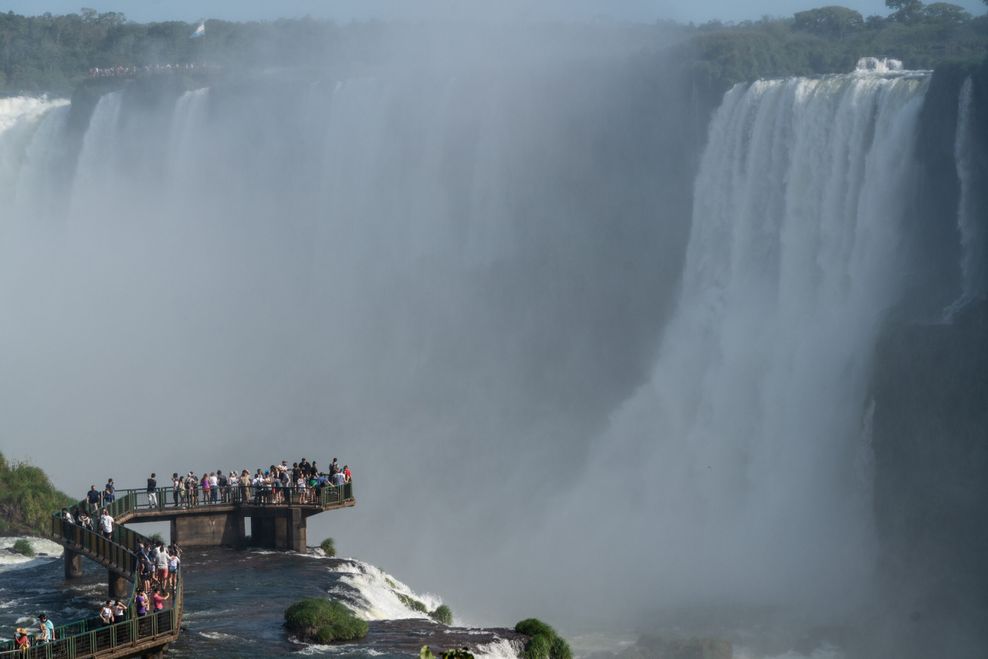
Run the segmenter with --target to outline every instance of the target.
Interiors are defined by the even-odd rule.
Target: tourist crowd
[[[257,505],[291,503],[314,503],[319,501],[323,488],[342,486],[352,481],[352,473],[348,465],[341,465],[334,457],[325,473],[315,463],[303,458],[289,466],[285,460],[266,469],[258,468],[252,474],[248,469],[224,471],[204,471],[200,477],[194,470],[185,474],[173,473],[171,481],[171,504],[175,507],[192,507],[205,504],[247,502]],[[130,613],[130,604],[138,617],[163,610],[176,588],[182,553],[176,545],[165,546],[162,541],[141,542],[133,549],[138,563],[139,579],[133,602],[126,603],[122,600],[108,600],[99,607],[98,617],[103,626],[125,621]],[[80,505],[61,509],[62,521],[99,533],[108,539],[113,537],[115,522],[107,507],[116,499],[115,482],[110,478],[100,490],[93,484]],[[38,630],[32,640],[36,643],[46,643],[55,639],[55,627],[45,613],[38,615]],[[155,472],[150,474],[146,488],[148,506],[159,509],[169,503],[158,496],[161,492]],[[16,629],[15,646],[19,649],[29,648],[32,642],[31,633],[26,627]]]
[[[315,503],[319,501],[324,488],[328,486],[342,486],[352,481],[352,473],[348,465],[341,465],[334,457],[327,471],[321,471],[316,462],[303,459],[290,465],[284,460],[267,468],[256,468],[252,474],[249,469],[204,471],[199,475],[194,469],[184,473],[173,472],[170,483],[170,492],[163,492],[156,473],[151,473],[146,482],[147,507],[162,508],[170,504],[174,507],[193,507],[210,504],[240,502],[258,505],[290,503],[296,504]],[[115,500],[116,490],[112,477],[100,490],[94,483],[86,494],[85,505],[65,512],[66,520],[100,532],[108,537],[112,532],[113,519],[104,508]]]
[[[142,75],[155,75],[200,72],[204,71],[213,72],[218,70],[218,66],[210,64],[191,63],[177,64],[168,63],[139,66],[126,66],[120,65],[108,67],[95,67],[89,68],[89,78],[105,78],[134,77]]]

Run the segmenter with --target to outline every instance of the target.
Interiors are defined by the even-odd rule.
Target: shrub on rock
[[[368,629],[367,623],[359,618],[347,607],[338,601],[315,598],[307,598],[293,604],[285,611],[285,626],[301,640],[322,643],[358,640],[366,636]]]
[[[441,624],[449,626],[453,624],[453,615],[451,610],[447,605],[442,604],[429,614],[432,619]]]
[[[22,538],[17,540],[16,540],[11,549],[14,553],[20,554],[24,556],[32,557],[36,554],[29,540]]]
[[[540,620],[533,618],[523,620],[516,624],[515,631],[531,638],[526,645],[522,654],[523,659],[572,659],[572,654],[567,642],[557,634],[553,628]]]

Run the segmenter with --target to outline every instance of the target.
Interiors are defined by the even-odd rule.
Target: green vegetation
[[[402,603],[407,607],[415,611],[428,614],[429,612],[427,606],[422,602],[402,593],[395,591],[395,594]]]
[[[515,627],[516,632],[530,637],[522,654],[523,659],[572,659],[572,654],[567,642],[557,634],[553,628],[540,620],[531,618],[518,622]]]
[[[320,547],[327,557],[334,557],[336,554],[335,544],[333,538],[325,538],[320,545]]]
[[[28,534],[47,535],[50,530],[50,519],[53,512],[72,505],[77,502],[53,487],[45,473],[39,468],[25,464],[9,464],[0,452],[0,535]]]
[[[35,554],[33,547],[27,539],[21,538],[16,541],[12,547],[12,551],[19,554],[29,557],[33,557]]]
[[[420,651],[419,659],[474,659],[474,655],[466,648],[441,651],[441,654],[435,656],[428,646],[423,646]]]
[[[368,629],[367,623],[359,618],[347,607],[338,601],[315,598],[306,598],[292,605],[285,612],[285,627],[303,640],[325,643],[358,640],[366,636]]]
[[[451,625],[453,621],[453,615],[452,611],[447,605],[443,604],[439,605],[436,609],[430,612],[426,604],[412,597],[400,592],[394,590],[393,581],[389,581],[395,595],[405,606],[414,611],[426,614],[435,621],[445,625]]]
[[[960,6],[941,2],[925,5],[918,0],[891,0],[887,3],[893,12],[889,17],[872,16],[864,17],[859,12],[840,6],[827,6],[798,12],[790,19],[767,18],[730,25],[714,22],[695,27],[696,33],[688,43],[695,82],[718,91],[733,83],[760,77],[779,77],[791,75],[809,75],[851,71],[858,59],[866,56],[889,57],[902,60],[907,69],[930,69],[947,60],[980,60],[988,49],[988,16],[973,17]]]
[[[453,614],[450,608],[446,604],[442,604],[429,614],[431,618],[441,624],[449,626],[453,624]]]
[[[320,67],[363,67],[378,61],[394,51],[394,33],[400,30],[407,43],[415,43],[416,30],[428,41],[427,27],[372,22],[338,25],[330,21],[307,19],[244,23],[207,20],[205,40],[189,38],[196,25],[177,21],[143,24],[126,21],[124,14],[83,9],[79,14],[31,16],[0,13],[0,94],[52,92],[67,94],[84,82],[100,89],[119,83],[110,78],[87,81],[90,69],[165,65],[208,64],[226,72],[291,67],[308,72]],[[988,50],[988,16],[975,17],[958,5],[941,1],[925,4],[919,0],[887,0],[889,16],[866,16],[836,4],[798,12],[790,17],[766,17],[756,21],[680,25],[668,22],[631,26],[596,26],[597,32],[611,31],[641,47],[642,52],[656,52],[676,43],[680,61],[701,88],[705,83],[715,88],[756,77],[848,72],[862,56],[897,57],[909,68],[930,68],[947,59],[981,59]],[[572,38],[581,28],[555,25],[542,28]],[[179,78],[204,75],[202,68],[175,74]]]

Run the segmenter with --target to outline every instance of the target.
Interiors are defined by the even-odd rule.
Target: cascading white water
[[[69,108],[68,101],[21,97],[0,99],[0,190],[4,191],[5,214],[7,218],[17,217],[28,211],[36,216],[45,214],[49,209],[50,195],[47,194],[51,178],[57,170],[57,163],[63,156],[59,141],[62,135]],[[0,231],[4,222],[0,216]]]
[[[645,585],[665,602],[831,603],[843,609],[866,582],[872,558],[868,433],[862,429],[871,356],[884,314],[900,293],[899,229],[913,172],[913,142],[926,76],[857,73],[849,75],[757,82],[732,88],[714,117],[696,183],[694,217],[678,308],[665,333],[652,378],[614,417],[600,460],[617,474],[634,473],[623,482],[624,504],[641,512],[644,527],[630,534],[611,529],[623,552],[633,551],[660,579]]]
[[[988,280],[985,273],[985,244],[976,187],[978,179],[975,169],[975,151],[973,81],[971,77],[967,77],[961,87],[958,104],[958,118],[954,145],[955,161],[960,187],[957,222],[961,249],[961,293],[958,299],[947,308],[945,315],[948,320],[961,308],[983,293]]]

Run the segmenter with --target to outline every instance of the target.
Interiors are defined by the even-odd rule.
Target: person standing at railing
[[[38,640],[42,643],[48,643],[54,640],[55,634],[55,628],[53,622],[49,619],[45,613],[39,613],[39,629]]]
[[[168,577],[169,581],[168,586],[171,590],[175,590],[177,583],[177,574],[179,569],[180,561],[177,548],[173,546],[169,548],[168,555]]]
[[[104,488],[103,495],[103,504],[106,505],[111,504],[115,499],[115,486],[112,478],[109,478]]]
[[[159,542],[157,546],[157,553],[155,558],[156,568],[156,579],[160,588],[166,587],[169,581],[169,558],[163,543]]]
[[[15,645],[18,650],[28,650],[31,646],[28,629],[21,627],[16,629],[15,641]]]
[[[173,498],[173,504],[176,509],[179,505],[180,499],[180,495],[179,491],[180,487],[180,480],[179,475],[177,473],[173,473],[172,480],[172,486],[173,490],[172,494]]]
[[[147,480],[147,495],[150,508],[158,508],[156,473],[152,472],[150,476]]]
[[[186,480],[189,496],[190,507],[196,507],[198,504],[198,498],[199,494],[198,491],[199,483],[196,474],[191,470]]]
[[[219,479],[216,472],[211,472],[208,479],[210,491],[210,501],[213,503],[217,503],[219,499]]]
[[[151,597],[153,605],[153,609],[156,613],[164,609],[164,602],[169,599],[169,595],[163,591],[161,587],[156,588]]]
[[[347,483],[351,482],[352,476],[351,469],[347,466],[349,465],[344,465],[343,472],[345,478],[345,482]]]
[[[141,617],[145,616],[149,612],[150,603],[145,589],[138,589],[135,599],[135,606],[138,616]]]
[[[106,508],[103,508],[99,524],[101,531],[105,538],[110,539],[112,535],[114,520]]]
[[[100,608],[99,615],[99,619],[104,626],[112,625],[114,621],[113,606],[112,600],[107,600],[104,605]]]
[[[87,495],[87,501],[91,512],[95,512],[98,511],[101,505],[102,495],[100,491],[96,487],[94,483]]]

